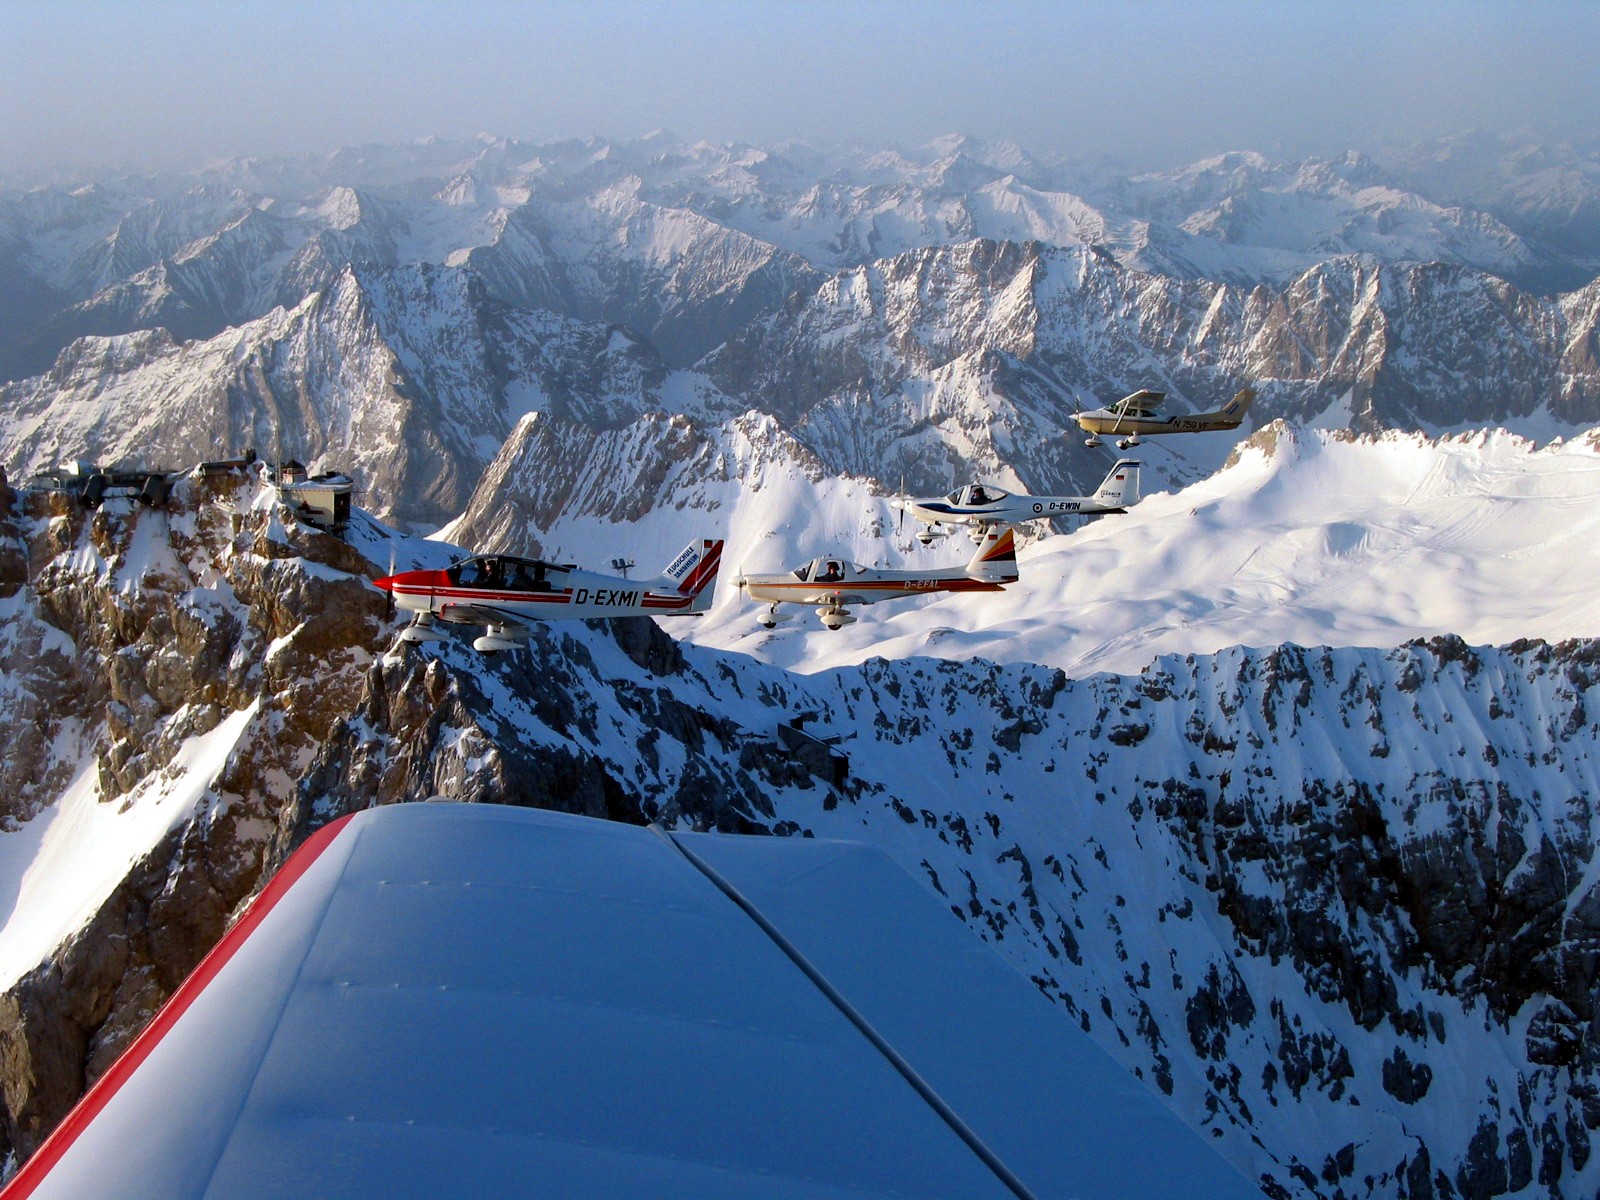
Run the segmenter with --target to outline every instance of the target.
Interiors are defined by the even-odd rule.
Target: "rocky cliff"
[[[1041,165],[1019,149],[955,138],[908,156],[682,144],[429,145],[302,163],[220,165],[175,195],[169,182],[0,194],[0,280],[16,318],[0,325],[0,458],[16,477],[75,457],[130,458],[172,467],[253,445],[265,455],[328,456],[360,474],[372,510],[419,528],[453,520],[520,418],[536,411],[606,431],[653,411],[714,424],[753,410],[767,415],[829,471],[939,492],[980,474],[1055,493],[1091,487],[1105,465],[1069,435],[1072,413],[1145,386],[1167,390],[1180,410],[1214,404],[1250,380],[1260,387],[1255,426],[1278,416],[1363,431],[1506,424],[1542,438],[1600,422],[1600,305],[1589,260],[1566,260],[1490,215],[1412,195],[1362,155],[1288,165],[1241,153],[1138,179],[1083,181],[1094,203],[1065,189],[1070,170]],[[1165,463],[1172,478],[1188,482],[1216,468],[1227,451],[1189,442]],[[1555,273],[1564,291],[1529,282]]]
[[[1151,1085],[1274,1196],[1592,1196],[1599,1181],[1600,1063],[1594,1012],[1600,909],[1593,865],[1600,665],[1593,642],[1474,648],[1449,638],[1387,651],[1280,648],[1161,659],[1140,675],[1071,679],[1046,668],[908,659],[797,677],[746,657],[673,644],[650,622],[549,628],[516,655],[482,658],[454,639],[385,666],[376,656],[397,627],[367,577],[441,551],[358,520],[349,544],[287,524],[245,479],[184,482],[168,510],[111,502],[91,516],[40,495],[14,501],[4,528],[4,677],[21,736],[10,764],[11,828],[63,858],[97,822],[121,832],[122,866],[40,898],[37,879],[18,893],[3,947],[9,986],[0,1011],[0,1065],[8,1145],[24,1155],[163,998],[263,879],[310,830],[345,810],[432,797],[550,806],[620,819],[739,831],[862,837],[877,841],[1031,978],[1087,1033]],[[844,769],[785,750],[777,729],[790,721],[834,743]]]

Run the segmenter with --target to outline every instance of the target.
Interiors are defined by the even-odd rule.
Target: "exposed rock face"
[[[309,830],[340,811],[443,794],[457,800],[541,805],[613,819],[751,831],[770,825],[771,799],[737,764],[748,734],[731,719],[676,696],[671,681],[686,669],[680,648],[650,622],[537,639],[529,652],[488,664],[461,646],[385,668],[374,659],[397,628],[382,596],[366,582],[380,570],[336,538],[283,522],[249,479],[185,480],[162,510],[112,500],[90,514],[60,495],[33,494],[7,507],[0,535],[15,557],[0,641],[9,712],[19,718],[4,764],[10,830],[72,802],[96,812],[146,810],[187,788],[188,809],[146,849],[130,847],[128,874],[81,893],[92,914],[38,965],[19,967],[0,1003],[0,1094],[4,1099],[3,1149],[26,1157],[216,941],[239,906]],[[197,767],[198,746],[228,738]]]
[[[1140,676],[1074,680],[1046,668],[909,660],[799,677],[742,657],[675,645],[652,624],[553,627],[513,656],[485,660],[456,642],[410,650],[396,667],[375,660],[396,626],[365,579],[378,570],[341,541],[281,524],[243,482],[190,482],[164,511],[109,504],[91,516],[35,498],[8,515],[4,541],[29,551],[4,619],[5,681],[29,721],[11,777],[16,823],[71,802],[105,819],[183,794],[188,802],[36,965],[23,963],[0,1006],[0,1084],[8,1146],[25,1155],[218,935],[239,904],[309,831],[345,810],[432,797],[552,806],[620,820],[875,839],[1029,976],[1088,1034],[1164,1095],[1273,1196],[1490,1197],[1535,1187],[1561,1198],[1593,1195],[1600,1173],[1600,1042],[1595,1033],[1600,900],[1592,868],[1600,648],[1591,642],[1478,649],[1449,638],[1388,651],[1282,648],[1160,660]],[[848,760],[842,783],[819,779],[780,747],[777,724],[801,717]],[[401,538],[404,556],[435,551]]]
[[[623,426],[598,431],[583,423],[540,414],[524,418],[486,470],[462,516],[447,529],[461,544],[525,554],[545,554],[540,535],[567,522],[597,520],[619,529],[653,512],[704,510],[705,531],[721,530],[726,518],[715,510],[735,505],[742,488],[757,493],[781,476],[817,483],[825,475],[821,463],[772,419],[754,412],[718,422],[652,411]],[[657,564],[640,562],[643,571]]]
[[[157,804],[162,793],[184,785],[187,757],[198,743],[234,731],[234,744],[178,823],[144,852],[132,847],[130,874],[81,893],[95,913],[83,929],[11,987],[0,1031],[7,1145],[26,1155],[87,1083],[103,1070],[222,932],[237,904],[258,885],[269,816],[286,800],[317,745],[356,701],[366,649],[383,627],[384,599],[364,582],[368,564],[338,540],[280,523],[270,511],[251,511],[252,484],[233,480],[182,482],[169,508],[147,509],[116,500],[89,514],[62,496],[30,495],[24,506],[9,506],[1,530],[8,545],[27,545],[26,567],[0,647],[11,728],[3,764],[7,827],[15,830],[69,793],[86,789],[84,818]]]
[[[0,302],[26,310],[1,326],[0,457],[15,475],[74,458],[138,458],[169,467],[240,450],[331,461],[358,474],[370,509],[417,527],[436,528],[461,514],[479,478],[523,416],[534,413],[604,434],[656,412],[714,425],[754,409],[830,470],[941,492],[978,474],[1047,492],[1077,492],[1098,481],[1105,464],[1064,433],[1075,412],[1145,385],[1170,391],[1175,407],[1210,406],[1250,380],[1261,387],[1255,426],[1279,416],[1365,431],[1524,421],[1530,429],[1600,422],[1600,296],[1590,260],[1557,262],[1496,217],[1411,196],[1362,155],[1288,165],[1241,153],[1134,180],[1084,180],[1093,204],[1018,148],[963,141],[929,147],[925,160],[884,153],[835,160],[800,148],[504,143],[367,150],[320,163],[233,164],[188,193],[46,189],[0,202]],[[1205,474],[1227,450],[1214,441],[1174,456],[1168,475],[1182,482]],[[1592,209],[1592,164],[1576,163],[1577,215]],[[1515,286],[1559,274],[1573,291]]]

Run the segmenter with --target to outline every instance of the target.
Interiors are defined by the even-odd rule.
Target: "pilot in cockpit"
[[[987,504],[990,500],[987,490],[981,485],[974,484],[971,488],[969,494],[969,504]]]
[[[817,582],[833,583],[843,581],[843,571],[840,563],[833,560],[825,560],[816,578]]]

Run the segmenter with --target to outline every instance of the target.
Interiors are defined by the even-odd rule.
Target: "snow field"
[[[1394,433],[1372,441],[1301,429],[1280,434],[1275,449],[1245,448],[1233,466],[1181,491],[1149,494],[1126,515],[1105,517],[1029,545],[1019,553],[1020,580],[1003,593],[902,602],[858,609],[859,623],[833,633],[801,617],[768,634],[753,633],[755,608],[721,592],[710,616],[686,636],[697,643],[737,650],[797,671],[813,672],[881,657],[982,658],[1058,666],[1076,678],[1102,671],[1134,674],[1161,654],[1211,654],[1229,645],[1388,645],[1453,632],[1472,644],[1501,644],[1528,636],[1554,640],[1600,634],[1600,593],[1592,586],[1600,563],[1600,455],[1591,439],[1578,439],[1541,448],[1501,430],[1439,441]],[[792,566],[819,553],[860,545],[874,517],[893,530],[885,498],[871,497],[866,515],[839,512],[840,500],[866,492],[848,483],[822,485],[809,508],[797,496],[739,496],[730,526],[728,560],[754,559],[752,532],[766,545],[787,543]],[[899,558],[907,567],[964,562],[972,544],[959,532],[923,552],[898,555],[891,539],[869,543],[856,559]],[[824,541],[825,514],[844,517],[835,528],[856,531]],[[1147,469],[1147,488],[1160,481]]]

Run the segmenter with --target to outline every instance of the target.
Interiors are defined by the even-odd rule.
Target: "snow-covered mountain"
[[[0,265],[9,318],[0,334],[0,368],[10,377],[42,370],[72,338],[162,326],[194,338],[296,303],[348,265],[472,264],[495,296],[588,319],[626,323],[652,338],[671,362],[686,366],[739,327],[817,286],[818,275],[974,239],[1097,248],[1131,269],[1184,279],[1280,283],[1331,258],[1361,253],[1389,262],[1443,262],[1491,273],[1546,295],[1592,279],[1600,245],[1592,151],[1522,145],[1469,155],[1460,143],[1417,149],[1387,165],[1354,152],[1336,159],[1277,162],[1255,153],[1228,154],[1166,172],[1127,177],[1095,164],[1043,163],[1014,145],[951,136],[917,149],[689,144],[664,134],[628,142],[517,143],[494,139],[361,148],[313,160],[228,160],[189,174],[95,180],[0,194]]]
[[[1376,155],[1394,177],[1444,203],[1463,205],[1489,214],[1568,257],[1573,266],[1590,270],[1600,258],[1600,205],[1596,198],[1596,186],[1600,181],[1600,144],[1593,139],[1571,144],[1554,144],[1525,133],[1493,135],[1473,131],[1434,142],[1387,148]]]
[[[8,1146],[26,1154],[306,832],[345,810],[439,794],[742,832],[863,835],[883,846],[1274,1197],[1588,1197],[1596,1194],[1595,871],[1594,523],[1600,471],[1600,304],[1590,151],[1494,143],[1288,163],[1245,152],[1139,177],[954,136],[920,148],[712,145],[660,134],[630,142],[429,142],[0,193],[0,459],[12,483],[71,458],[178,468],[247,449],[355,474],[364,510],[343,543],[286,522],[254,477],[183,479],[165,509],[0,490],[0,689],[14,734],[0,762],[0,1091]],[[1177,410],[1211,406],[1247,381],[1261,393],[1246,430],[1141,445],[1146,498],[1126,516],[1024,531],[1020,582],[1003,594],[886,604],[839,633],[800,616],[762,632],[731,577],[836,552],[866,564],[940,565],[969,557],[961,534],[922,548],[889,504],[894,491],[943,492],[978,475],[1012,489],[1083,492],[1105,474],[1071,416],[1143,385],[1167,391]],[[520,655],[487,662],[454,642],[381,665],[397,622],[365,580],[398,566],[443,564],[462,545],[656,572],[664,551],[701,535],[727,539],[718,602],[701,621],[551,630]],[[791,720],[837,744],[799,755],[777,730]]]
[[[461,514],[474,487],[524,414],[538,412],[604,434],[654,412],[714,426],[752,410],[768,416],[831,475],[869,475],[889,485],[941,492],[977,474],[1047,493],[1091,487],[1106,465],[1071,433],[1073,412],[1123,393],[1131,379],[1170,391],[1175,406],[1215,404],[1246,378],[1262,391],[1253,422],[1281,416],[1338,427],[1449,430],[1493,421],[1541,438],[1600,421],[1600,284],[1548,301],[1463,267],[1394,267],[1348,258],[1321,265],[1280,289],[1177,280],[1130,271],[1094,251],[982,240],[901,255],[837,274],[773,313],[748,323],[693,368],[672,370],[645,336],[623,326],[500,301],[470,266],[350,267],[299,303],[201,341],[179,342],[161,331],[76,341],[48,373],[0,387],[0,455],[19,478],[71,457],[131,458],[174,466],[243,449],[331,458],[360,474],[375,512],[432,527]],[[1174,481],[1200,478],[1222,462],[1227,438],[1174,443],[1166,467]],[[548,468],[570,475],[588,467],[571,455]]]
[[[1044,492],[1084,489],[1104,468],[1069,435],[1071,413],[1145,385],[1169,391],[1177,408],[1215,403],[1248,378],[1261,390],[1255,425],[1276,416],[1368,431],[1394,427],[1436,431],[1492,423],[1544,438],[1600,421],[1600,303],[1594,283],[1554,296],[1516,287],[1537,256],[1485,215],[1409,194],[1363,156],[1284,165],[1255,154],[1228,155],[1162,174],[1123,178],[1038,161],[1016,146],[950,137],[916,150],[689,144],[665,134],[618,145],[593,139],[535,145],[494,140],[364,149],[319,160],[228,162],[196,173],[0,195],[0,277],[15,319],[0,322],[0,355],[19,378],[0,386],[0,459],[18,478],[70,458],[129,458],[173,466],[245,449],[331,461],[358,474],[374,512],[425,528],[455,519],[525,413],[571,421],[602,435],[656,412],[712,428],[754,410],[834,475],[870,476],[887,485],[942,491],[978,473]],[[1224,440],[1174,445],[1173,480],[1199,479],[1222,462]],[[500,467],[489,473],[513,492],[529,488]]]
[[[288,524],[250,478],[184,481],[166,510],[112,501],[91,515],[45,493],[7,504],[4,645],[8,705],[24,735],[7,757],[12,832],[0,837],[8,910],[0,940],[7,1141],[24,1153],[214,938],[232,909],[306,832],[346,810],[440,794],[704,828],[866,837],[884,847],[1272,1196],[1591,1196],[1597,1185],[1590,1099],[1600,1065],[1592,1035],[1594,910],[1595,646],[1587,640],[1477,648],[1447,636],[1389,649],[1232,648],[1215,653],[1165,653],[1134,674],[1075,676],[1051,666],[983,661],[950,644],[944,658],[879,658],[800,675],[752,656],[672,642],[648,622],[552,629],[521,654],[489,661],[456,640],[380,663],[396,624],[366,579],[389,568],[438,561],[448,549],[357,520],[347,543]],[[1310,459],[1327,480],[1424,447],[1334,442]],[[1530,456],[1501,492],[1570,489],[1590,461]],[[792,720],[833,743],[841,768],[784,747],[777,726]],[[1503,443],[1454,443],[1441,457],[1506,459]],[[1072,599],[1037,613],[1040,628],[1064,622]],[[1317,597],[1288,595],[1287,605],[1314,621]],[[1162,560],[1134,531],[1128,557]],[[1463,546],[1484,529],[1468,516],[1456,528]]]

